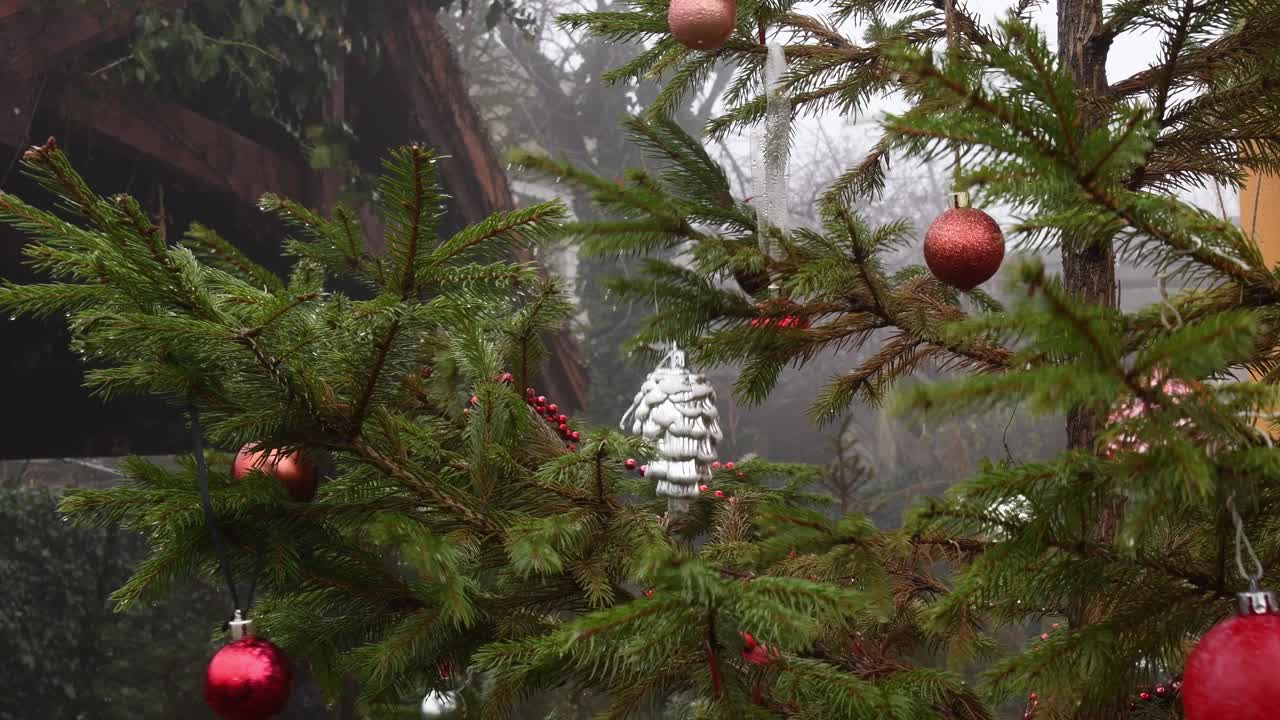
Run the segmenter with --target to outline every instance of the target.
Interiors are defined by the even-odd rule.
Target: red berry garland
[[[765,327],[776,326],[782,328],[786,328],[802,330],[809,328],[812,323],[809,318],[796,314],[784,314],[799,307],[795,302],[785,299],[777,299],[757,304],[757,311],[766,316],[753,318],[750,322],[751,327]],[[779,313],[784,315],[780,318],[776,317]]]

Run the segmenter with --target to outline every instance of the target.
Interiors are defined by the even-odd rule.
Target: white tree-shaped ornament
[[[686,512],[689,507],[689,499],[699,493],[698,485],[711,479],[711,463],[717,459],[716,446],[722,437],[718,421],[714,388],[704,376],[686,367],[685,354],[673,344],[666,357],[646,378],[632,405],[620,422],[620,428],[640,435],[654,443],[657,457],[648,462],[645,476],[657,481],[656,494],[667,498],[670,512]]]

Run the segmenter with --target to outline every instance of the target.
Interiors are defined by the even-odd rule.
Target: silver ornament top
[[[238,609],[235,612],[233,620],[229,624],[229,634],[232,641],[239,640],[253,635],[253,620],[244,618],[242,611]]]
[[[423,698],[420,708],[420,716],[425,720],[432,720],[436,718],[447,718],[457,711],[461,705],[458,693],[454,691],[447,691],[443,692],[432,690]]]
[[[1259,615],[1280,613],[1280,596],[1271,591],[1265,591],[1254,588],[1247,592],[1237,594],[1238,604],[1238,613],[1243,616],[1248,615]]]

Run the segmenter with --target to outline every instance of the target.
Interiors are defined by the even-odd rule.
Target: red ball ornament
[[[726,470],[733,470],[735,466],[733,462],[731,460],[730,462],[726,462],[723,466]]]
[[[720,469],[721,465],[722,464],[718,461],[713,461],[711,465],[711,470],[716,470]]]
[[[580,440],[581,435],[580,431],[571,431],[569,437],[575,442]]]
[[[735,30],[737,21],[735,0],[671,0],[668,13],[668,22],[671,32],[682,45],[693,50],[713,50],[722,46]]]
[[[547,408],[549,413],[558,413],[558,406],[552,402]]]
[[[275,478],[283,484],[290,497],[299,502],[307,502],[313,498],[317,490],[319,478],[318,469],[299,452],[289,453],[274,450],[268,455],[267,451],[251,451],[252,445],[244,445],[237,454],[233,463],[232,475],[234,479],[241,480],[254,470],[259,470]]]
[[[699,491],[702,493],[708,492],[710,488],[709,487],[709,486],[705,484],[701,484],[700,486],[699,484]]]
[[[637,468],[637,462],[634,458],[629,458],[625,460],[624,465],[627,470],[633,470]]]
[[[1219,623],[1202,637],[1188,659],[1182,681],[1181,693],[1186,720],[1271,720],[1277,716],[1273,705],[1280,690],[1280,674],[1275,671],[1280,665],[1280,599],[1272,592],[1253,591],[1239,594],[1239,614]]]
[[[541,406],[547,404],[547,397],[539,395],[535,400],[536,404]]]
[[[968,193],[954,193],[953,207],[938,217],[927,230],[924,245],[924,256],[931,273],[941,281],[959,290],[967,292],[990,279],[999,269],[1005,253],[1004,239],[998,224],[985,212],[968,206]]]
[[[291,684],[291,672],[287,657],[277,646],[266,640],[254,637],[245,637],[225,645],[215,654],[207,667],[204,692],[206,704],[219,716],[227,720],[268,720],[283,711],[289,697]]]
[[[562,424],[563,424],[567,423],[568,417],[562,414],[558,416],[558,422]]]

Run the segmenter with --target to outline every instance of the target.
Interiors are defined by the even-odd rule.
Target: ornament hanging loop
[[[958,191],[950,194],[950,207],[954,209],[962,209],[971,207],[971,199],[969,193],[966,191]]]

